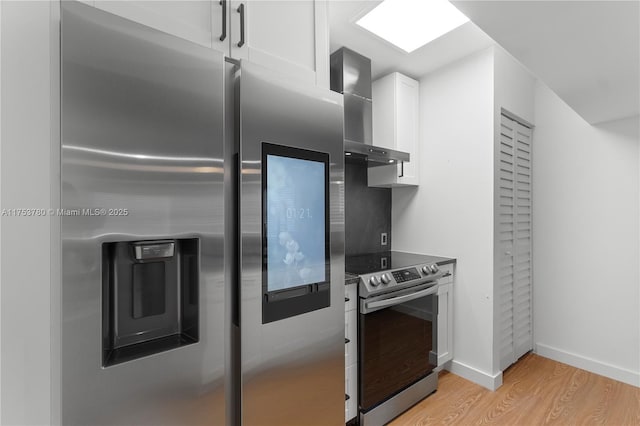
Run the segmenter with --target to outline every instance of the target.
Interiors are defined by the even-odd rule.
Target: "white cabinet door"
[[[85,1],[84,2],[108,12],[159,30],[226,53],[228,49],[228,41],[219,41],[222,31],[222,6],[219,1],[204,0],[184,1],[173,0],[169,1],[128,1],[106,0]]]
[[[256,0],[242,1],[234,0],[230,2],[231,48],[230,53],[233,58],[245,59],[290,76],[293,78],[324,87],[329,87],[329,56],[327,6],[325,0],[299,0],[295,1],[277,0]]]
[[[452,341],[452,337],[453,326],[452,322],[453,316],[453,292],[452,283],[447,284],[441,284],[438,290],[438,345],[438,367],[449,361],[453,358]]]
[[[351,284],[346,286],[345,295],[345,310],[346,312],[354,310],[357,308],[358,297],[357,296],[357,284]]]
[[[375,187],[390,187],[417,186],[419,182],[419,82],[399,73],[395,72],[373,82],[372,91],[373,126],[373,144],[379,146],[410,153],[410,162],[386,166],[370,167],[368,171],[368,186]]]
[[[349,421],[355,417],[357,413],[357,364],[354,364],[346,368],[346,378],[345,387],[346,395],[349,395],[349,398],[346,402],[346,409],[345,422]]]
[[[438,334],[437,339],[438,349],[438,367],[453,359],[453,298],[454,264],[442,265],[440,269],[447,275],[439,280],[438,297]]]
[[[418,185],[418,173],[419,169],[418,164],[419,146],[418,142],[419,122],[418,116],[419,112],[419,82],[401,74],[398,74],[396,82],[397,99],[396,114],[396,149],[402,151],[409,152],[411,156],[411,161],[397,166],[401,169],[399,175],[398,183],[405,185]]]
[[[345,366],[347,367],[357,363],[357,316],[355,311],[346,311],[345,338]]]

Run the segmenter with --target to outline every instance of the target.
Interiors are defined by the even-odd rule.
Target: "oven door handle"
[[[428,288],[420,291],[386,299],[376,301],[364,302],[363,306],[362,313],[366,314],[380,309],[392,306],[423,297],[431,295],[436,294],[438,290],[438,285],[433,286]]]

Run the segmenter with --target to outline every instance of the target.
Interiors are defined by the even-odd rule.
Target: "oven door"
[[[360,409],[364,414],[429,375],[437,365],[437,283],[432,281],[404,290],[360,300],[359,313],[359,383]]]

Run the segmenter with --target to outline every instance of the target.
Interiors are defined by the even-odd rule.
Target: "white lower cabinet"
[[[438,297],[438,334],[437,338],[438,352],[438,367],[453,359],[453,294],[454,264],[449,264],[439,267],[446,273],[451,274],[439,280]]]
[[[345,296],[345,389],[345,393],[350,398],[345,401],[345,423],[352,419],[357,415],[357,402],[358,398],[357,391],[357,284],[351,284],[346,287]]]
[[[357,363],[357,330],[356,311],[350,311],[345,313],[346,320],[345,327],[346,344],[345,345],[345,367],[352,365]]]
[[[349,421],[355,417],[357,413],[357,364],[354,364],[346,368],[346,394],[349,395],[349,399],[346,401],[345,414],[345,422]]]

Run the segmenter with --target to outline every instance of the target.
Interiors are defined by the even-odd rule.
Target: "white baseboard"
[[[538,355],[582,369],[616,380],[629,384],[633,386],[640,387],[640,372],[628,370],[623,368],[569,352],[540,343],[536,343],[534,351]]]
[[[502,385],[502,378],[503,380],[502,372],[492,375],[467,365],[455,360],[453,360],[445,366],[446,369],[455,374],[473,382],[490,390],[494,391]]]

